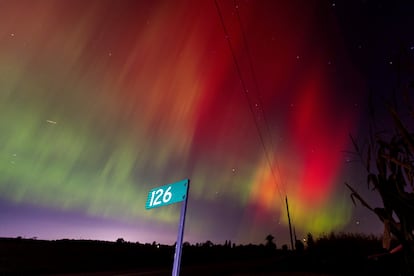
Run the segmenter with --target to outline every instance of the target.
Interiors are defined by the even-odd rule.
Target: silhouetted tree
[[[300,240],[296,240],[295,243],[295,248],[297,252],[303,252],[304,250],[304,243]]]
[[[313,235],[310,233],[308,233],[307,236],[307,245],[308,249],[312,249],[315,245],[315,240],[314,242]]]
[[[230,247],[231,242],[230,244],[229,241],[225,240],[224,248],[225,247],[227,247],[225,248]]]
[[[276,249],[276,245],[273,240],[274,240],[274,237],[270,234],[268,235],[267,235],[265,239],[266,241],[266,247],[272,249]]]
[[[213,247],[214,244],[212,244],[214,243],[209,240],[207,240],[203,245],[203,247],[209,247],[207,248],[212,247]]]

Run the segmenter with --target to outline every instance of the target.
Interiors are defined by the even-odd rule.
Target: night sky
[[[361,207],[353,205],[344,183],[350,183],[376,206],[379,198],[367,189],[365,168],[345,151],[353,150],[349,133],[361,140],[366,135],[369,92],[384,100],[396,84],[396,58],[401,48],[409,56],[414,55],[414,7],[407,1],[213,1],[42,0],[4,1],[0,2],[0,236],[48,239],[80,239],[115,240],[121,237],[129,241],[175,243],[181,204],[149,210],[144,209],[148,191],[155,187],[187,178],[191,180],[185,235],[185,241],[224,243],[225,239],[237,243],[264,243],[267,235],[272,233],[278,246],[289,241],[284,199],[288,195],[292,221],[299,239],[309,232],[315,234],[344,231],[380,234],[383,229],[376,217]]]

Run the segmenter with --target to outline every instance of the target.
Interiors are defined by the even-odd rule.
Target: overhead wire
[[[229,32],[227,30],[221,10],[217,0],[214,0],[217,10],[218,15],[227,41],[238,76],[243,90],[243,94],[244,94],[247,100],[249,109],[251,113],[260,142],[264,151],[265,157],[271,171],[272,176],[275,182],[276,186],[282,205],[284,205],[283,197],[280,188],[277,184],[276,177],[268,151],[266,145],[265,140],[261,131],[258,120],[255,114],[251,98],[248,92],[247,86],[242,74],[240,66],[236,56],[235,51],[230,40]],[[262,108],[263,110],[263,105]]]
[[[239,25],[242,36],[244,46],[248,60],[250,72],[253,80],[254,86],[258,95],[258,100],[261,113],[262,111],[264,123],[268,137],[269,137],[270,149],[271,152],[276,152],[276,147],[274,146],[272,134],[267,117],[262,99],[261,90],[258,82],[253,64],[252,58],[250,53],[250,49],[248,45],[247,37],[242,23],[240,14],[239,9],[238,1],[234,0],[234,4]],[[276,154],[274,160],[278,174],[279,178],[279,182],[281,185],[285,197],[287,194],[284,181],[281,175],[280,167]],[[274,178],[276,178],[275,174],[273,170],[273,165],[271,161],[270,166],[272,169],[272,174]]]
[[[249,64],[249,68],[258,97],[259,105],[259,109],[262,113],[266,129],[267,134],[269,138],[270,145],[270,149],[271,153],[275,152],[275,147],[273,143],[273,139],[269,124],[262,99],[261,91],[257,79],[255,72],[251,55],[246,36],[239,11],[239,6],[236,0],[233,1],[236,12],[237,18],[242,35],[244,46],[247,56]],[[291,218],[288,205],[288,199],[285,184],[281,174],[279,163],[276,154],[274,160],[276,168],[278,173],[280,186],[277,182],[275,173],[273,168],[274,168],[264,143],[262,143],[264,152],[265,152],[267,161],[269,165],[276,188],[277,187],[280,199],[283,206],[283,200],[281,195],[280,188],[282,186],[285,196],[288,224],[289,222],[289,227],[291,246],[293,251],[294,247],[292,234]],[[253,114],[255,121],[258,122],[254,114]],[[295,241],[296,239],[296,232],[295,234]],[[259,128],[259,132],[261,136],[261,134]],[[251,102],[248,103],[251,105]]]

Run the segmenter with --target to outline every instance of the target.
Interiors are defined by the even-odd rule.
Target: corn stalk
[[[402,272],[407,275],[414,275],[414,186],[413,182],[414,176],[414,135],[408,131],[407,127],[403,123],[394,108],[388,107],[390,113],[395,127],[395,133],[388,140],[382,139],[380,134],[370,137],[367,150],[363,152],[352,137],[351,138],[357,153],[362,159],[367,170],[367,181],[368,185],[374,191],[378,192],[382,200],[382,206],[374,208],[361,197],[353,187],[345,183],[351,192],[351,198],[355,205],[357,200],[365,207],[374,212],[377,216],[384,224],[384,237],[383,244],[384,248],[389,249],[390,245],[390,235],[394,236],[403,247],[403,262],[404,266]],[[371,164],[375,162],[375,170],[371,169]]]

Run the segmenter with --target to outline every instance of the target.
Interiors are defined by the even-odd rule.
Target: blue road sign
[[[146,209],[156,208],[159,207],[175,203],[180,202],[186,199],[188,190],[189,180],[185,179],[180,181],[155,188],[149,191],[146,203]]]

